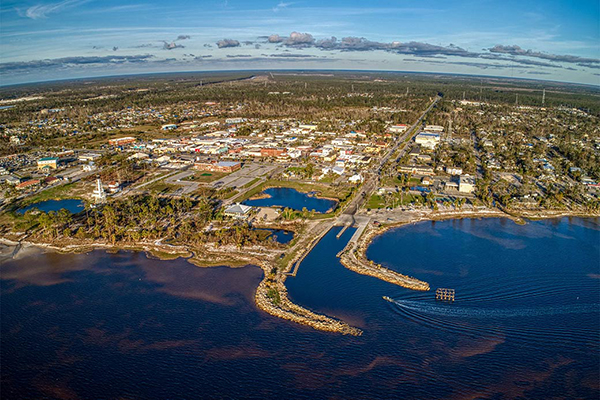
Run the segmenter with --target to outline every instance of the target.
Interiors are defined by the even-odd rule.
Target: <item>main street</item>
[[[398,137],[392,147],[380,161],[372,174],[368,174],[365,178],[365,180],[359,191],[348,204],[342,214],[352,215],[356,214],[362,205],[372,194],[377,187],[379,183],[381,172],[391,157],[399,148],[401,146],[414,138],[419,132],[418,126],[424,118],[441,98],[439,95],[434,100],[429,106],[405,133]],[[408,147],[409,146],[405,146],[400,150],[398,158],[401,158],[405,153]]]

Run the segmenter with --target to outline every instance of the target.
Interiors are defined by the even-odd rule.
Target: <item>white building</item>
[[[418,134],[415,138],[415,143],[419,144],[423,147],[433,149],[440,141],[440,135],[436,133],[429,133],[423,132]]]
[[[462,168],[456,167],[446,167],[446,173],[450,174],[451,175],[461,175],[463,172]]]
[[[475,189],[475,178],[467,174],[468,175],[461,175],[459,179],[459,192],[468,193],[472,193]]]
[[[392,133],[401,133],[405,132],[408,128],[408,126],[404,124],[399,124],[401,125],[390,125],[392,126],[388,127],[388,131]]]
[[[236,218],[238,218],[242,219],[247,217],[250,212],[253,208],[253,207],[238,203],[232,205],[225,209],[224,214],[224,215]]]

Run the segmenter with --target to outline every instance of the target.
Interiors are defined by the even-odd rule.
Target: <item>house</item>
[[[358,183],[362,182],[364,178],[363,178],[361,174],[356,174],[348,178],[348,181],[352,183]]]
[[[46,157],[38,160],[37,163],[38,170],[46,169],[50,168],[55,170],[58,166],[58,164],[59,158],[55,157]]]
[[[238,203],[232,205],[225,209],[224,214],[225,215],[231,217],[240,219],[244,219],[247,218],[250,212],[253,208],[253,207]]]
[[[111,193],[116,193],[120,191],[121,190],[121,186],[119,182],[113,181],[111,182],[109,182],[106,186],[108,192]]]
[[[177,125],[175,124],[164,124],[166,125],[162,125],[161,129],[164,130],[172,130],[177,129]]]
[[[446,172],[451,175],[461,175],[463,172],[462,168],[456,167],[446,167]]]
[[[424,176],[421,180],[422,185],[428,186],[433,184],[433,180],[432,178],[428,176]]]

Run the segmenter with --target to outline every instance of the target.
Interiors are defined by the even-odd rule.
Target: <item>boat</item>
[[[383,296],[383,299],[389,302],[394,302],[394,300],[387,296]]]

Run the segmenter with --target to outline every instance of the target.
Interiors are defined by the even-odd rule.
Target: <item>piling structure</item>
[[[442,288],[438,288],[435,293],[436,299],[436,300],[449,301],[454,301],[455,299],[455,291],[454,289]]]

